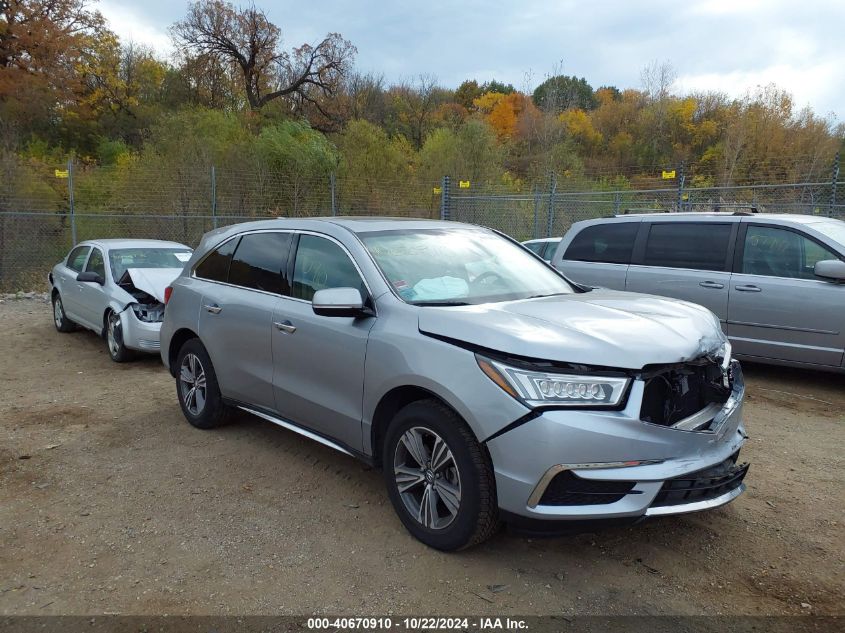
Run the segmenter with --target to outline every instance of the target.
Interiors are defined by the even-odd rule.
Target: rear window
[[[578,233],[568,247],[564,255],[564,259],[579,261],[625,264],[630,263],[634,242],[639,226],[639,222],[629,222],[621,223],[615,222],[589,226]]]
[[[195,268],[195,273],[196,277],[212,281],[227,282],[231,260],[239,239],[235,238],[226,242],[206,256]]]
[[[228,279],[229,283],[244,287],[282,295],[290,293],[286,268],[292,239],[292,233],[269,232],[249,234],[243,236],[232,259]]]
[[[656,223],[651,225],[646,246],[644,265],[718,271],[724,270],[731,232],[731,224],[700,223],[690,222],[675,222],[671,223]]]

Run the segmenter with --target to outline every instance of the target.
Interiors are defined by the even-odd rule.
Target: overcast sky
[[[700,89],[723,91],[735,97],[771,81],[793,93],[798,108],[809,104],[817,113],[845,121],[845,0],[689,0],[682,2],[607,0],[512,0],[508,2],[469,0],[423,0],[416,2],[381,0],[318,0],[314,1],[254,0],[282,30],[286,47],[319,41],[327,32],[339,32],[358,48],[357,69],[383,73],[388,82],[412,78],[422,73],[433,74],[443,86],[455,87],[467,77],[483,81],[494,78],[530,91],[560,64],[563,73],[585,77],[592,86],[640,87],[640,70],[651,61],[670,62],[679,76],[674,89],[678,94]],[[185,15],[187,2],[176,0],[101,0],[98,7],[121,38],[149,44],[165,55],[173,52],[167,27]]]

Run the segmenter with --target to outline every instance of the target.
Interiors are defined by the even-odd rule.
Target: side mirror
[[[340,317],[355,317],[364,316],[367,312],[364,307],[360,291],[350,287],[341,287],[319,290],[315,293],[312,299],[312,308],[314,313],[321,316]]]
[[[845,281],[845,262],[838,260],[824,260],[816,263],[814,269],[814,275],[831,280],[840,281]]]
[[[94,272],[82,272],[77,275],[76,281],[81,282],[86,282],[95,283],[100,285],[104,285],[105,281],[103,277],[98,274]]]

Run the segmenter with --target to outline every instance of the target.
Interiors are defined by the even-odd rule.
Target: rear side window
[[[292,233],[269,232],[243,235],[232,259],[229,271],[229,283],[245,287],[277,294],[289,294],[289,286],[286,269],[292,237]]]
[[[295,260],[292,297],[311,301],[317,290],[332,288],[347,287],[359,289],[363,298],[367,296],[367,290],[357,270],[349,257],[343,249],[331,240],[304,233],[300,237]]]
[[[657,223],[651,225],[647,242],[644,261],[644,265],[718,271],[724,270],[732,227],[728,224],[681,222]]]
[[[231,260],[239,239],[235,238],[226,242],[206,256],[195,268],[195,273],[196,277],[212,281],[227,282]]]
[[[82,272],[83,267],[90,248],[89,246],[79,246],[71,251],[67,260],[67,266],[71,269],[77,272]]]
[[[635,222],[616,223],[617,222],[589,226],[578,233],[568,247],[563,258],[567,260],[624,264],[629,264],[639,223]]]

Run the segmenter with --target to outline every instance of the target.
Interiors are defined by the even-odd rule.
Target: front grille
[[[667,366],[646,368],[642,376],[645,383],[640,418],[644,421],[659,425],[670,426],[698,412],[713,403],[724,404],[730,395],[731,387],[724,384],[724,377],[721,366],[717,360],[704,357],[696,361]]]
[[[680,505],[713,499],[725,494],[739,487],[748,471],[749,465],[745,463],[737,465],[738,452],[719,464],[709,468],[666,481],[653,502],[652,507]]]
[[[636,482],[620,481],[606,481],[582,479],[569,471],[564,471],[555,475],[544,492],[539,503],[541,505],[566,506],[579,505],[594,505],[614,503],[622,499],[626,494],[630,493]]]

